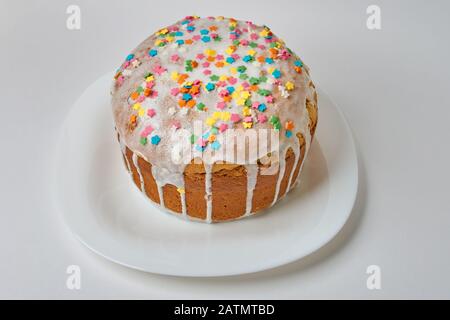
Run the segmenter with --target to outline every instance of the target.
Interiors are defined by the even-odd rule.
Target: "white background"
[[[0,140],[2,148],[0,162],[0,298],[178,298],[182,299],[253,298],[450,298],[450,169],[449,133],[450,117],[450,48],[448,43],[450,5],[449,1],[300,1],[284,0],[260,1],[176,0],[142,1],[34,1],[0,0]],[[324,248],[302,260],[274,270],[238,277],[199,279],[159,276],[133,271],[106,261],[84,248],[71,234],[54,208],[49,182],[54,150],[61,124],[74,102],[86,87],[101,75],[117,68],[129,51],[152,32],[190,14],[229,16],[268,25],[310,66],[313,78],[343,110],[354,132],[360,159],[360,185],[358,199],[350,220],[340,234]],[[366,9],[369,4],[378,4],[382,11],[382,30],[372,32],[366,28]],[[72,264],[80,265],[82,273],[82,288],[78,292],[66,289],[66,267]],[[81,6],[82,22],[81,31],[66,30],[66,8],[70,3]],[[380,265],[382,273],[382,289],[370,291],[366,287],[366,267],[372,264]]]

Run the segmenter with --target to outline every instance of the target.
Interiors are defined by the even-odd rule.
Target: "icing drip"
[[[140,180],[140,187],[141,191],[145,194],[145,188],[143,176],[138,162],[138,157],[136,153],[133,153],[132,159]]]
[[[246,165],[247,177],[247,191],[246,206],[246,210],[245,215],[247,216],[251,214],[252,207],[253,193],[256,185],[258,172],[258,165],[256,164],[249,164],[251,165]]]
[[[119,142],[122,154],[126,164],[127,168],[129,174],[132,175],[131,167],[127,157],[126,154],[126,146],[123,141],[122,141],[119,136]]]
[[[207,203],[207,207],[206,222],[211,224],[212,220],[212,165],[208,164],[204,164],[205,170],[205,198]]]
[[[184,192],[180,194],[181,199],[182,215],[185,217],[187,217],[186,200],[186,196]]]
[[[299,139],[296,137],[295,137],[293,145],[293,150],[295,157],[294,165],[293,166],[290,174],[286,191],[287,193],[290,189],[291,185],[295,170],[297,167],[298,163],[300,159],[301,153]]]
[[[278,153],[279,155],[279,172],[276,187],[274,198],[272,204],[271,203],[272,206],[277,202],[279,194],[281,183],[283,179],[285,171],[285,167],[286,161],[285,159],[288,148],[284,147],[283,150]]]
[[[156,166],[152,166],[152,174],[154,178],[157,185],[157,186],[159,197],[161,207],[165,208],[164,202],[163,187],[164,186],[160,177],[161,177],[160,171]]]

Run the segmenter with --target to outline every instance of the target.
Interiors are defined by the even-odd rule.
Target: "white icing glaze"
[[[140,190],[145,193],[145,188],[144,181],[141,170],[140,166],[138,162],[138,155],[135,153],[133,153],[132,160],[138,174],[140,182]]]
[[[253,196],[254,190],[256,186],[258,173],[258,165],[256,164],[250,164],[245,166],[247,173],[247,189],[246,206],[245,215],[251,215]]]
[[[205,169],[205,198],[207,207],[206,218],[206,222],[211,224],[212,220],[212,165],[210,164],[206,164],[204,165]]]
[[[196,119],[204,123],[217,110],[215,106],[221,100],[218,95],[219,88],[209,93],[203,86],[211,81],[210,76],[204,73],[205,68],[198,67],[187,73],[184,66],[187,60],[195,60],[198,54],[203,54],[207,48],[227,57],[226,50],[233,43],[228,37],[230,19],[204,19],[193,20],[197,32],[190,34],[186,32],[186,25],[178,23],[167,28],[177,28],[190,38],[200,30],[215,26],[222,41],[196,42],[190,45],[179,45],[173,42],[163,47],[154,46],[161,37],[157,35],[152,35],[139,45],[132,53],[135,59],[122,73],[123,79],[120,84],[116,81],[111,90],[114,115],[121,146],[129,172],[131,168],[126,153],[126,144],[133,153],[133,161],[140,178],[142,191],[144,185],[136,154],[152,164],[152,173],[157,185],[161,205],[164,209],[163,187],[168,183],[184,191],[184,169],[196,154],[194,146],[183,144],[189,138],[181,131],[194,133],[194,123]],[[219,68],[212,63],[208,68],[213,75],[234,76],[238,81],[236,87],[243,83],[231,69],[243,65],[247,67],[246,73],[249,78],[264,75],[268,78],[266,83],[259,83],[259,89],[269,90],[275,98],[274,104],[266,103],[265,98],[253,93],[251,101],[268,104],[267,110],[263,113],[268,119],[272,116],[278,116],[283,125],[288,119],[295,124],[291,137],[286,137],[283,126],[279,136],[279,150],[269,149],[267,151],[278,155],[279,165],[278,176],[273,204],[278,200],[281,185],[286,169],[286,152],[290,147],[295,155],[294,165],[291,171],[286,192],[290,190],[295,183],[293,176],[301,157],[299,143],[295,133],[301,132],[306,140],[305,153],[300,168],[299,176],[309,150],[311,139],[308,126],[309,118],[306,106],[306,99],[314,101],[315,89],[309,85],[310,79],[307,65],[303,66],[303,72],[297,73],[293,68],[294,61],[300,58],[294,55],[286,59],[275,59],[271,65],[257,61],[247,63],[241,60],[251,48],[244,45],[238,45],[234,53],[240,56],[240,60]],[[170,77],[173,72],[189,75],[188,81],[200,80],[202,84],[201,95],[195,99],[208,107],[206,111],[199,111],[195,108],[180,108],[177,103],[177,98],[171,94],[171,90],[180,86]],[[144,76],[149,72],[153,72],[155,77],[153,90],[158,92],[157,96],[140,101],[141,108],[146,111],[152,109],[157,112],[150,117],[146,112],[139,116],[136,127],[130,130],[128,124],[130,117],[136,114],[130,94],[138,87],[145,85]],[[206,222],[212,222],[212,167],[214,162],[226,160],[221,152],[213,152],[209,161],[204,161],[205,171],[205,198],[207,206]],[[244,39],[257,43],[256,55],[266,55],[269,44],[262,36],[255,40],[253,36],[262,32],[264,28],[248,22],[236,21],[237,28],[243,31],[240,40]],[[248,158],[241,164],[247,168],[247,194],[245,216],[251,214],[253,194],[256,184],[258,169],[254,164],[260,155],[252,153],[258,157]],[[153,128],[152,137],[155,133],[162,138],[158,145],[147,144],[143,145],[139,142],[142,131],[149,126]],[[225,111],[242,115],[242,107],[233,100],[227,107]],[[263,122],[255,121],[252,127],[257,130],[274,128],[269,121]],[[180,192],[182,216],[188,217],[185,192]],[[249,154],[247,144],[236,144],[237,154]],[[277,80],[267,71],[273,68],[281,71],[282,77]],[[189,158],[179,162],[178,150],[190,154]],[[295,85],[295,89],[291,91],[284,87],[288,80]],[[178,121],[183,130],[176,130],[171,124],[174,120]],[[251,108],[251,115],[255,120],[261,112]],[[149,49],[157,49],[157,56],[152,57],[148,55]],[[166,71],[155,74],[154,69],[161,65]],[[280,39],[273,35],[283,50],[284,44]],[[177,62],[172,60],[173,55],[179,55]],[[238,128],[242,128],[242,123],[238,123]]]

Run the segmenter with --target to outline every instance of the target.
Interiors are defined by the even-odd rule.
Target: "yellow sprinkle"
[[[184,194],[185,193],[185,189],[183,188],[177,188],[177,190],[180,194]]]
[[[250,50],[249,51],[248,49],[247,54],[253,56],[256,54],[256,51],[252,49]]]
[[[253,123],[251,122],[243,122],[243,125],[245,129],[248,129],[252,127]]]
[[[178,80],[179,76],[178,72],[174,71],[171,73],[171,79],[175,81],[176,81]]]
[[[145,109],[144,108],[140,108],[138,112],[139,117],[143,117],[145,114]]]
[[[242,98],[246,99],[250,97],[250,95],[251,95],[249,91],[242,91],[241,94],[241,98]]]
[[[235,67],[231,67],[233,68],[230,68],[230,73],[232,74],[236,74],[237,73],[237,69]]]
[[[149,75],[146,79],[145,78],[146,82],[150,82],[154,80],[154,76],[152,74],[150,77]]]
[[[236,103],[238,104],[236,105],[243,106],[245,103],[246,99],[240,98],[238,99],[237,99]]]
[[[243,111],[244,116],[250,116],[251,114],[251,109],[249,107],[245,107],[244,106]]]
[[[167,37],[166,36],[166,40],[169,42],[173,42],[174,41],[174,37],[169,37],[171,36]]]
[[[210,56],[214,56],[216,55],[216,51],[211,49],[206,49],[205,52],[206,55]]]
[[[216,140],[216,136],[212,134],[212,135],[209,136],[208,139],[209,142],[212,142]]]
[[[294,83],[293,83],[289,81],[285,84],[286,89],[289,91],[293,90],[295,86]]]
[[[220,76],[219,80],[221,81],[225,81],[229,78],[228,77],[227,75],[224,75]]]
[[[160,34],[163,34],[164,35],[168,33],[170,31],[166,28],[165,28],[161,30],[160,29]]]
[[[226,111],[224,112],[222,112],[221,115],[221,119],[222,121],[226,121],[230,120],[231,116],[231,113]]]
[[[270,67],[269,69],[268,67],[268,73],[271,74],[274,72],[275,68],[274,67]]]
[[[207,125],[212,127],[215,123],[217,121],[213,118],[208,118],[207,117],[206,122]]]
[[[140,103],[136,103],[133,105],[133,109],[136,110],[142,109],[141,108],[141,104]]]
[[[220,118],[221,116],[221,112],[217,111],[213,112],[212,118],[216,120]]]

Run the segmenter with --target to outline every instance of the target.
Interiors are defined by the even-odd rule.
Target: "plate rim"
[[[322,241],[317,241],[316,244],[303,251],[299,254],[292,254],[288,256],[283,256],[279,259],[274,259],[262,266],[257,264],[249,266],[244,271],[238,272],[212,272],[208,273],[202,272],[198,273],[188,272],[166,272],[162,271],[150,270],[118,260],[110,255],[100,251],[88,243],[72,224],[64,207],[58,194],[58,178],[62,157],[59,151],[63,149],[64,131],[68,126],[68,123],[79,108],[88,91],[103,81],[112,77],[113,72],[108,72],[90,83],[77,98],[71,107],[60,127],[56,141],[55,148],[52,184],[52,190],[55,197],[54,203],[65,224],[76,239],[94,253],[112,262],[128,268],[148,273],[172,276],[205,278],[206,277],[221,277],[242,275],[255,273],[273,269],[303,259],[322,248],[336,237],[348,221],[354,209],[358,193],[359,183],[359,159],[353,132],[344,113],[341,109],[329,96],[323,89],[316,85],[318,89],[319,96],[326,96],[335,110],[339,114],[349,145],[353,162],[354,178],[351,184],[351,197],[349,197],[349,208],[346,212],[345,217],[342,213],[342,221],[333,228],[333,232],[323,238]]]

